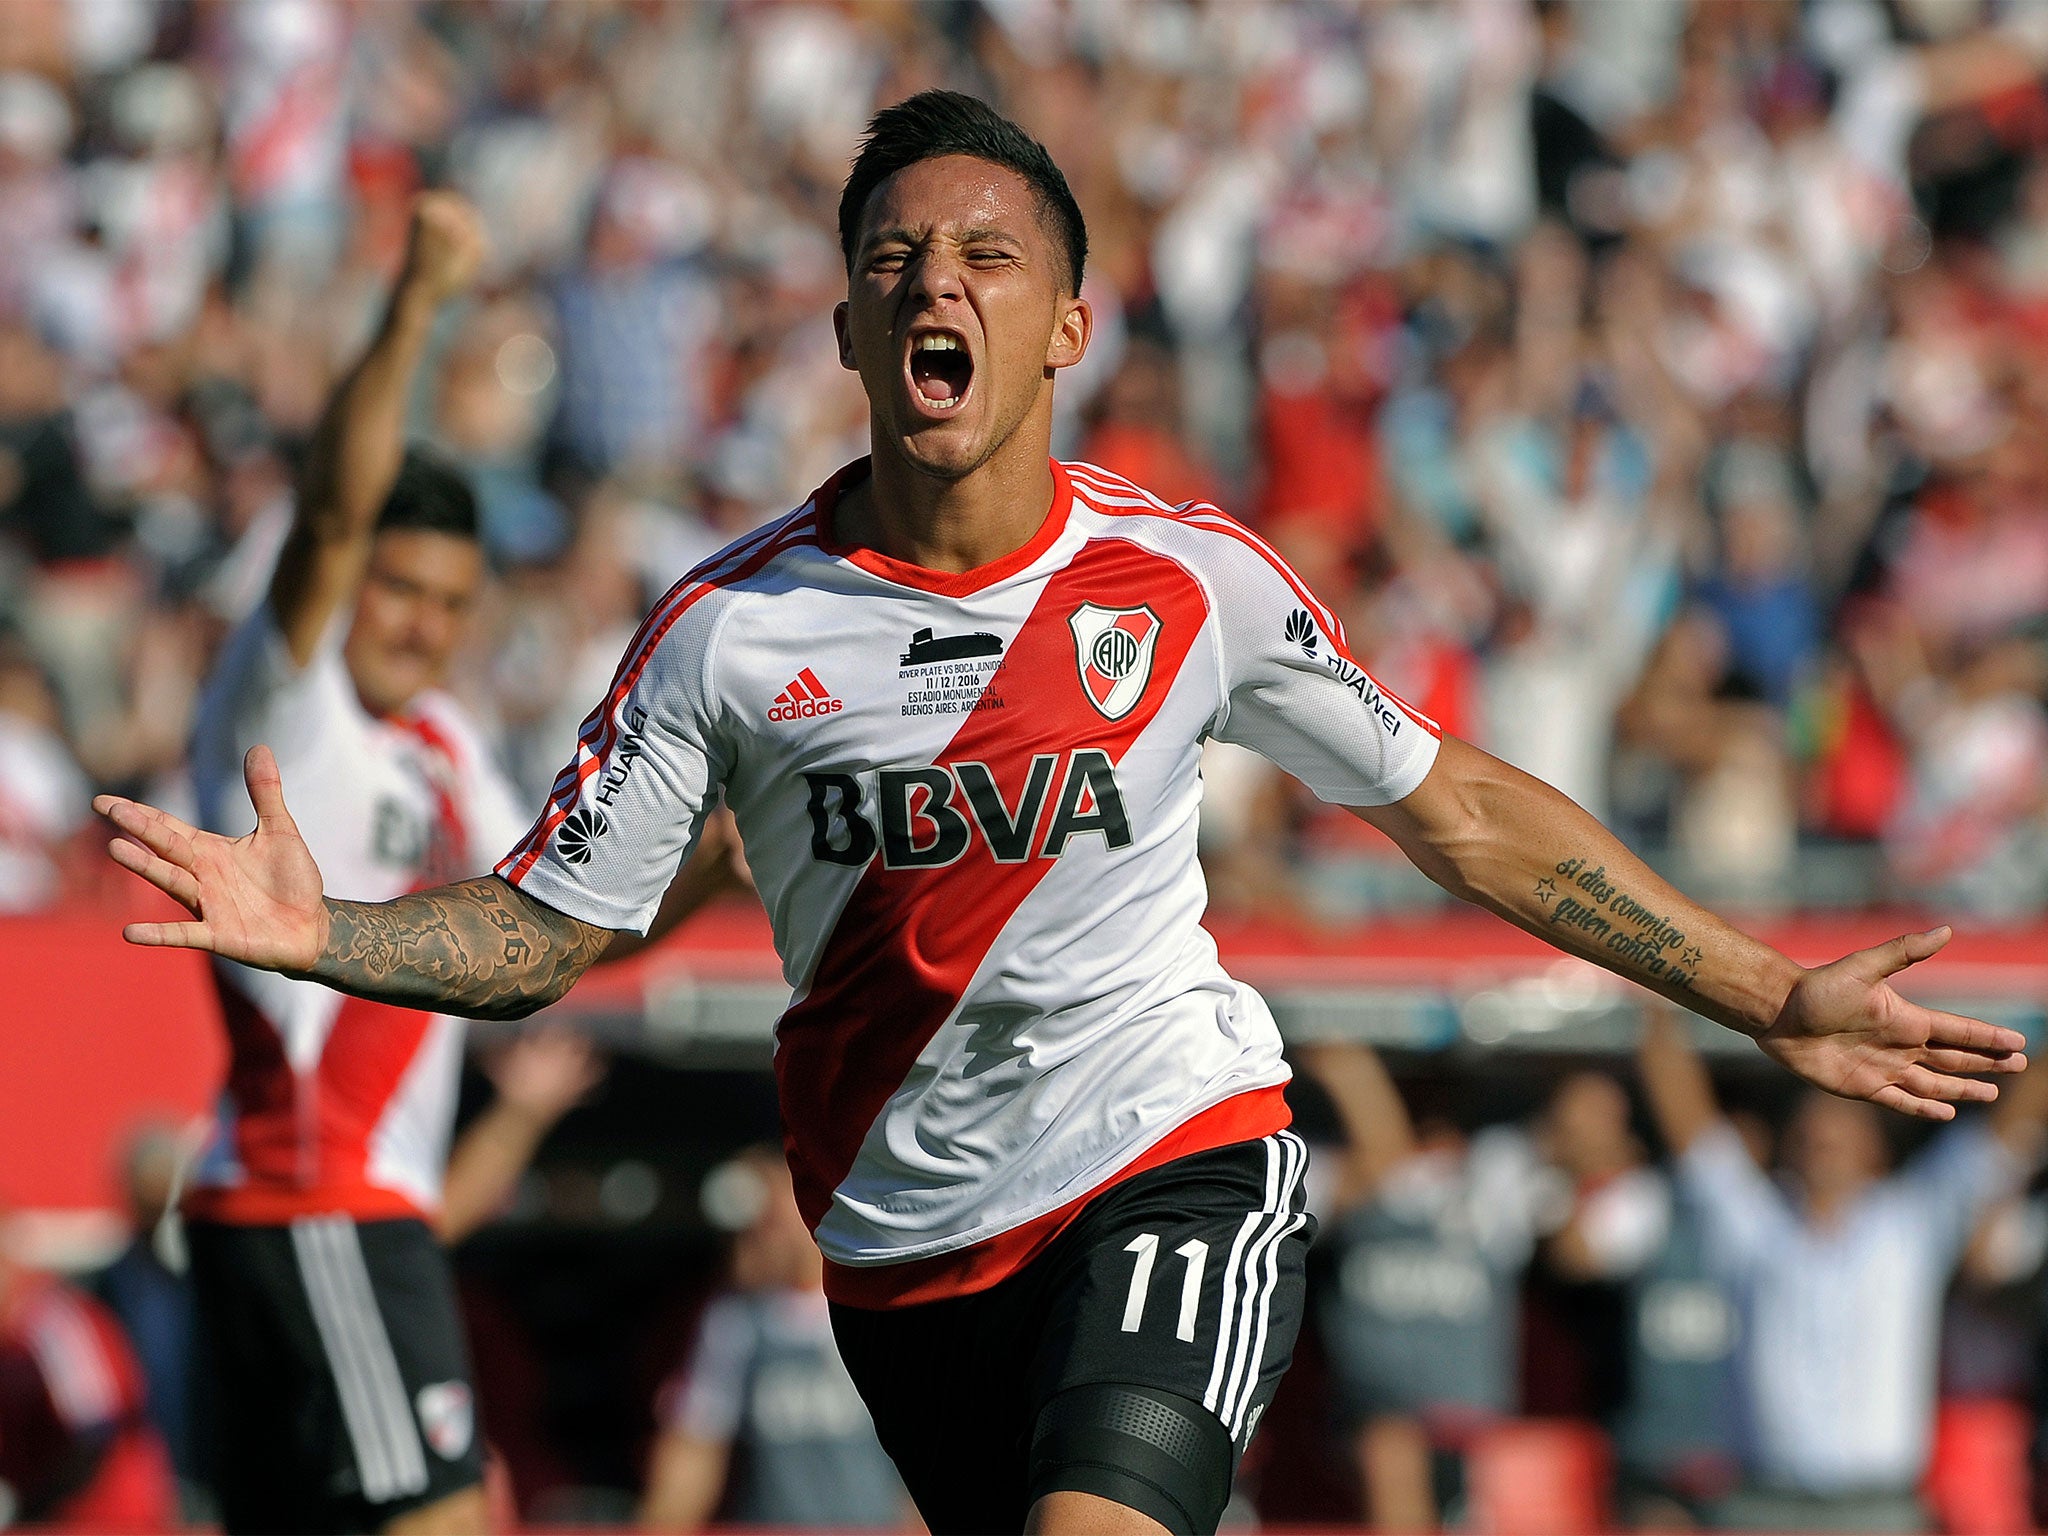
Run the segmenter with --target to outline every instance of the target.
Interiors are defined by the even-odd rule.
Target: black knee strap
[[[1214,1531],[1230,1494],[1236,1448],[1222,1422],[1194,1401],[1154,1388],[1094,1383],[1068,1389],[1049,1401],[1039,1415],[1030,1452],[1029,1497],[1033,1501],[1054,1490],[1090,1493],[1133,1508],[1166,1526],[1176,1536],[1203,1536]]]

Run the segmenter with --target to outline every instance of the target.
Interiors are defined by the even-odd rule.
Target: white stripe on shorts
[[[300,1218],[291,1224],[292,1239],[311,1308],[339,1394],[365,1500],[378,1504],[426,1490],[428,1481],[424,1456],[385,1324],[376,1303],[354,1222],[346,1216]]]
[[[1246,1245],[1266,1214],[1275,1208],[1280,1186],[1281,1149],[1275,1137],[1263,1138],[1267,1159],[1266,1194],[1261,1211],[1248,1213],[1241,1224],[1223,1268],[1217,1343],[1203,1400],[1204,1407],[1222,1417],[1219,1401],[1230,1360],[1241,1264]]]
[[[1256,1369],[1249,1371],[1255,1336],[1262,1353],[1264,1340],[1258,1318],[1270,1316],[1270,1293],[1277,1279],[1277,1248],[1292,1221],[1291,1205],[1306,1165],[1306,1147],[1290,1132],[1282,1131],[1276,1137],[1283,1152],[1284,1170],[1277,1198],[1269,1199],[1263,1229],[1252,1241],[1244,1256],[1244,1298],[1238,1317],[1231,1366],[1216,1414],[1230,1427],[1242,1413],[1242,1398],[1249,1398],[1256,1384]]]
[[[1266,1250],[1265,1257],[1266,1274],[1259,1296],[1256,1344],[1251,1355],[1243,1393],[1228,1421],[1234,1439],[1243,1433],[1247,1414],[1258,1385],[1270,1332],[1271,1301],[1277,1286],[1279,1252],[1286,1239],[1306,1224],[1307,1216],[1297,1212],[1290,1215]],[[1297,1153],[1295,1188],[1299,1188],[1308,1160],[1307,1148],[1290,1130],[1277,1133],[1295,1146]]]

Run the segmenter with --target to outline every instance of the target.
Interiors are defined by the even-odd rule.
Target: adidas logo
[[[834,697],[809,668],[805,668],[776,698],[767,715],[770,721],[807,719],[839,712],[843,707],[843,701]]]

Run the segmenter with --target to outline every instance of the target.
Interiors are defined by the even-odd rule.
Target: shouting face
[[[1021,175],[990,162],[958,154],[917,162],[884,181],[869,198],[853,252],[849,298],[834,311],[842,364],[858,372],[869,399],[875,451],[898,455],[917,472],[948,481],[961,479],[991,459],[1030,421],[1049,429],[1053,373],[1083,356],[1092,324],[1087,303],[1073,294],[1065,256],[1032,186]]]

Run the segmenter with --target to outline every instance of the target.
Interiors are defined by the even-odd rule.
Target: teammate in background
[[[794,1201],[788,1170],[778,1148],[746,1150],[706,1178],[704,1205],[713,1224],[734,1232],[729,1290],[713,1299],[703,1313],[689,1360],[660,1393],[659,1426],[638,1523],[644,1530],[699,1531],[724,1504],[736,1522],[790,1529],[908,1529],[906,1496],[833,1342],[821,1259]]]
[[[1262,1001],[1224,973],[1200,921],[1205,897],[1196,854],[1200,743],[1210,735],[1253,747],[1390,836],[1422,869],[1458,895],[1741,1031],[1809,1082],[1928,1118],[1997,1091],[1969,1073],[2020,1070],[2020,1034],[1906,1003],[1884,979],[1944,944],[1936,929],[1809,971],[1689,902],[1564,796],[1437,729],[1378,686],[1348,653],[1341,625],[1258,538],[1209,506],[1168,507],[1125,480],[1049,459],[1054,378],[1086,353],[1093,315],[1079,293],[1087,240],[1077,204],[1045,149],[979,101],[928,91],[877,114],[840,202],[849,293],[834,315],[841,355],[869,396],[873,455],[836,474],[806,505],[697,568],[649,616],[533,829],[488,876],[375,902],[329,898],[267,749],[245,760],[257,830],[231,840],[114,796],[96,802],[120,830],[115,858],[185,904],[189,921],[129,926],[133,942],[195,947],[394,1007],[519,1016],[558,998],[624,932],[645,931],[720,791],[734,812],[795,998],[778,1026],[778,1086],[797,1201],[821,1248],[839,1348],[921,1512],[935,1531],[1133,1532],[1213,1530],[1241,1455],[1289,1360],[1303,1305],[1303,1147],[1288,1127],[1280,1037]]]
[[[1928,1453],[1935,1408],[1937,1346],[1944,1293],[1980,1213],[2022,1183],[2048,1141],[2048,1077],[2024,1079],[1991,1116],[1946,1129],[1898,1171],[1888,1172],[1883,1128],[1869,1107],[1813,1093],[1803,1100],[1783,1140],[1783,1185],[1766,1174],[1718,1107],[1710,1078],[1677,1019],[1662,1011],[1650,1020],[1640,1054],[1645,1085],[1659,1131],[1678,1164],[1681,1187],[1698,1208],[1705,1261],[1745,1298],[1737,1365],[1750,1439],[1746,1460],[1750,1483],[1712,1509],[1713,1524],[1740,1529],[1912,1531],[1927,1528],[1916,1490]]]
[[[346,999],[319,985],[241,966],[225,953],[214,966],[232,1051],[218,1128],[185,1201],[193,1280],[216,1413],[216,1493],[228,1531],[480,1530],[486,1520],[469,1367],[437,1221],[454,1236],[494,1208],[538,1137],[534,1118],[515,1094],[490,1113],[459,1155],[454,1205],[439,1209],[463,1047],[461,1022],[420,1006]],[[484,575],[474,496],[460,477],[402,440],[408,397],[438,308],[469,285],[483,254],[480,221],[458,198],[429,193],[417,203],[405,265],[375,340],[331,400],[310,447],[295,518],[263,604],[228,641],[201,703],[191,755],[202,822],[226,834],[255,824],[236,767],[256,741],[301,785],[305,843],[336,889],[375,902],[479,872],[517,835],[523,819],[476,726],[440,685]],[[707,857],[679,879],[663,927],[720,883],[718,860]]]

